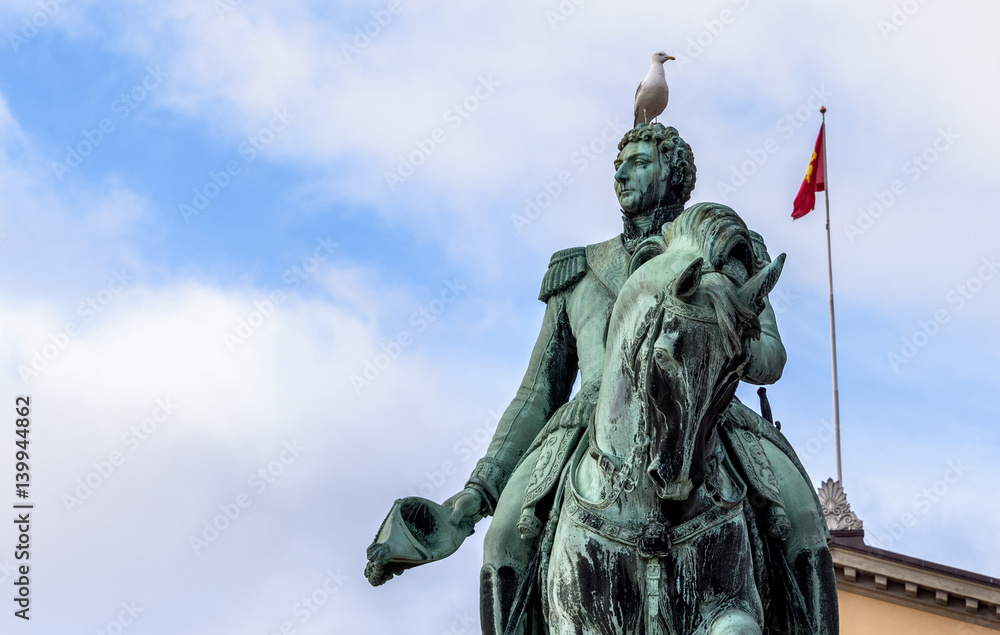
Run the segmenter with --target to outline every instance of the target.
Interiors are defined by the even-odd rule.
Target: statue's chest
[[[578,284],[569,298],[567,312],[571,331],[576,344],[576,353],[583,383],[599,379],[603,371],[605,343],[609,321],[615,298],[610,291],[589,271],[587,276]]]

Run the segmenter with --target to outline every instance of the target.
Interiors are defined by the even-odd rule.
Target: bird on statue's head
[[[677,59],[659,50],[651,56],[651,65],[648,73],[637,88],[635,97],[634,114],[634,126],[643,123],[650,123],[663,112],[667,105],[669,94],[664,72],[663,64],[667,61]]]

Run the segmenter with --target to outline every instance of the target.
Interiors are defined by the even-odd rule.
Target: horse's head
[[[668,241],[659,241],[661,254],[648,253],[624,286],[619,299],[641,308],[642,318],[634,320],[623,361],[634,387],[649,446],[647,470],[659,498],[685,501],[714,468],[709,458],[717,421],[735,393],[751,342],[760,336],[759,316],[765,298],[778,279],[785,259],[783,254],[767,265],[755,261],[748,231],[737,215],[728,207],[702,204],[691,208],[675,221]]]

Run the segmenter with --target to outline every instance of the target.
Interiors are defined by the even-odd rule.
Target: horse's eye
[[[654,361],[659,365],[663,366],[677,361],[680,350],[680,341],[682,337],[681,333],[673,327],[673,322],[677,319],[673,316],[668,320],[664,320],[664,327],[656,341],[653,347],[653,353]]]

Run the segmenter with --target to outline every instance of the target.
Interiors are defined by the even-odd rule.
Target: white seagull
[[[634,117],[634,127],[640,123],[648,123],[663,112],[667,105],[669,93],[664,73],[663,62],[677,59],[661,51],[653,54],[651,58],[651,65],[648,73],[637,88],[635,96]]]

